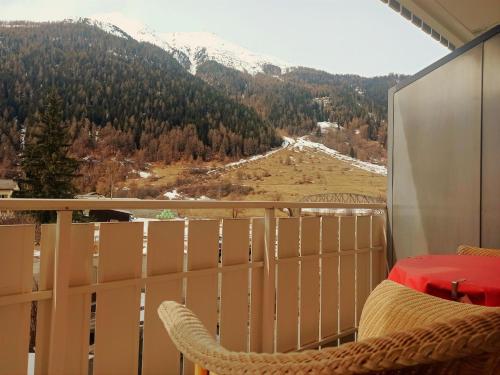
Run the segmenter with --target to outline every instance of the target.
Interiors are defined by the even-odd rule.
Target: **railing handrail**
[[[270,201],[231,201],[209,200],[163,200],[115,199],[104,198],[98,199],[35,199],[8,198],[4,199],[0,199],[0,210],[21,211],[64,211],[69,210],[73,211],[84,210],[149,209],[281,209],[294,208],[298,209],[307,208],[350,209],[386,209],[386,203],[355,203],[312,202]]]

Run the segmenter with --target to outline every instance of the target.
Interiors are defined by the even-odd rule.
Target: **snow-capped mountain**
[[[212,60],[228,67],[254,75],[260,73],[279,74],[288,68],[290,65],[273,57],[255,53],[234,43],[225,40],[212,33],[204,32],[185,32],[159,33],[141,23],[126,17],[122,13],[113,12],[93,16],[85,21],[98,27],[114,35],[125,38],[130,37],[141,42],[148,42],[157,46],[172,54],[179,62],[183,66],[193,74],[195,74],[198,66],[208,60]]]
[[[287,64],[275,58],[254,53],[236,44],[224,40],[213,33],[201,32],[177,32],[173,33],[165,33],[161,34],[162,39],[168,43],[174,50],[179,51],[188,56],[191,63],[190,71],[194,74],[198,65],[208,60],[214,60],[225,66],[252,74],[264,72],[271,72],[273,66],[282,70],[288,68]]]

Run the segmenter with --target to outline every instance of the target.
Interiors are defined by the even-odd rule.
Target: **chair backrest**
[[[457,249],[457,254],[460,255],[464,255],[485,256],[500,257],[500,249],[496,249],[482,248],[473,246],[465,245],[460,245]]]

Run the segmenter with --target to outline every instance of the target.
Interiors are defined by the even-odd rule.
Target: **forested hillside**
[[[252,75],[229,68],[213,61],[208,61],[198,66],[197,75],[208,83],[240,102],[256,110],[260,115],[271,123],[274,127],[286,130],[290,134],[304,134],[313,131],[316,127],[318,121],[324,120],[325,114],[319,103],[315,101],[313,92],[302,84],[277,76],[262,74]]]
[[[283,129],[289,134],[301,135],[316,131],[318,121],[326,121],[336,123],[342,131],[330,132],[319,140],[344,153],[367,160],[384,161],[385,151],[387,128],[387,95],[388,89],[398,83],[404,76],[391,74],[387,76],[368,78],[352,75],[335,75],[322,71],[303,67],[295,68],[281,75],[258,74],[252,75],[226,67],[214,61],[208,61],[198,66],[197,75],[210,84],[245,105],[254,109],[275,127]],[[319,130],[317,134],[321,138]]]
[[[128,38],[119,38],[85,23],[65,23],[48,23],[0,24],[0,124],[1,140],[0,159],[4,165],[15,163],[15,157],[21,147],[23,136],[38,119],[38,114],[48,91],[54,87],[63,99],[64,120],[70,124],[74,144],[73,151],[80,157],[100,153],[132,156],[139,152],[145,160],[170,162],[184,158],[209,160],[215,157],[239,157],[263,152],[280,143],[274,129],[253,110],[229,98],[224,94],[185,71],[172,56],[157,47]]]
[[[387,90],[408,76],[393,74],[369,78],[349,74],[345,75],[333,74],[314,69],[301,67],[297,69],[292,70],[284,75],[284,80],[305,85],[313,92],[316,97],[329,97],[332,104],[329,115],[333,117],[332,120],[342,123],[352,120],[354,117],[365,118],[370,114],[379,120],[385,120],[387,117]]]
[[[369,78],[352,75],[337,75],[302,67],[279,69],[264,68],[253,74],[231,68],[209,59],[198,64],[195,76],[176,60],[175,50],[167,50],[146,42],[139,42],[122,29],[112,25],[105,26],[84,20],[47,23],[18,22],[12,23],[0,22],[0,177],[19,177],[19,156],[41,119],[40,113],[49,91],[54,89],[62,99],[63,120],[69,130],[70,154],[80,161],[79,190],[95,190],[104,176],[114,175],[111,179],[125,179],[130,172],[144,167],[145,162],[159,162],[229,160],[266,152],[281,143],[276,131],[293,136],[311,135],[318,141],[352,157],[384,164],[386,154],[387,114],[387,90],[404,77],[397,75]],[[328,122],[331,131],[324,132],[318,126],[318,122]]]

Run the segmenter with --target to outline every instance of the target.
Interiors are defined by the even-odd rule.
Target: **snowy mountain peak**
[[[199,65],[208,60],[217,62],[228,67],[254,75],[258,73],[269,73],[277,76],[290,65],[276,58],[255,53],[234,43],[225,40],[210,32],[182,32],[160,33],[135,20],[129,18],[118,12],[111,13],[98,14],[91,17],[88,22],[114,35],[121,37],[130,37],[140,42],[148,42],[157,46],[172,54],[179,62],[183,66],[193,74],[195,74]]]
[[[207,60],[212,60],[231,68],[253,74],[265,72],[268,67],[272,66],[283,70],[287,68],[287,64],[275,58],[255,53],[234,43],[225,40],[213,33],[207,32],[176,32],[161,34],[162,39],[166,41],[173,49],[183,52],[189,58],[191,65],[190,71],[194,74],[198,65]]]

